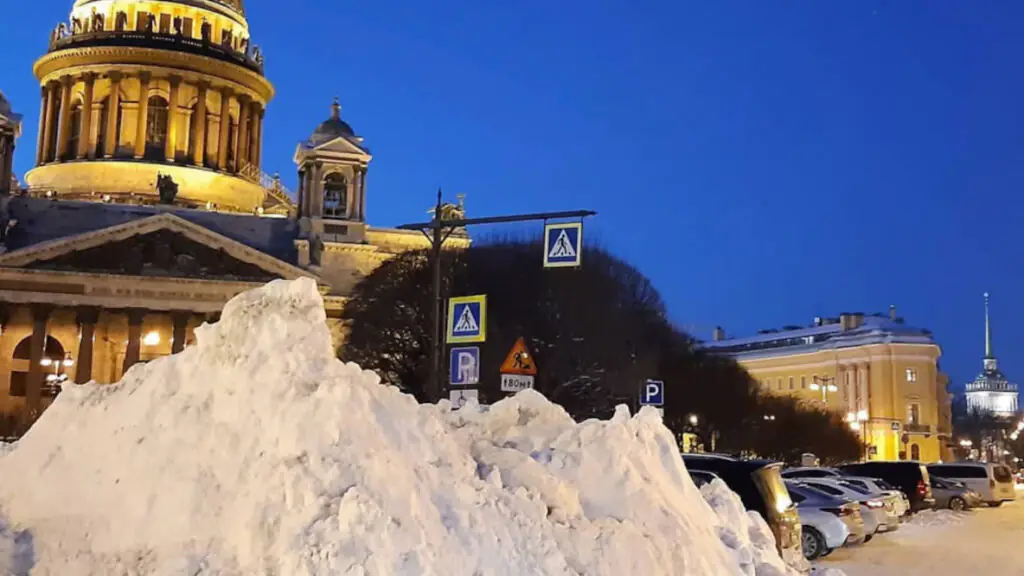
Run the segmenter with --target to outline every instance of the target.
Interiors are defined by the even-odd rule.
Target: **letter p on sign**
[[[664,382],[655,380],[646,380],[640,400],[640,405],[663,406],[664,388]]]

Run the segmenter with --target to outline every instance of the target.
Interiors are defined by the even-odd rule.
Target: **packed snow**
[[[0,573],[46,575],[124,574],[409,575],[775,575],[787,570],[774,552],[770,532],[739,507],[735,495],[714,487],[707,503],[686,472],[672,435],[651,408],[632,417],[621,407],[612,420],[576,423],[560,408],[530,390],[486,408],[473,404],[454,412],[449,404],[421,405],[366,371],[335,359],[322,303],[313,280],[277,281],[232,299],[218,323],[197,329],[196,344],[179,354],[133,367],[118,385],[68,386],[26,436],[0,457]]]
[[[895,532],[875,537],[870,543],[854,548],[838,550],[818,563],[819,568],[840,568],[849,576],[962,576],[966,574],[975,574],[987,576],[1007,576],[1024,574],[1024,554],[1020,544],[1024,539],[1024,502],[1016,502],[997,509],[984,508],[964,513],[945,511],[926,512],[916,515]]]

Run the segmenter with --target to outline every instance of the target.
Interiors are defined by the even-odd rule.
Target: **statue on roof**
[[[172,176],[168,175],[158,174],[156,187],[160,198],[160,203],[169,205],[173,204],[178,192],[178,184],[173,180]]]

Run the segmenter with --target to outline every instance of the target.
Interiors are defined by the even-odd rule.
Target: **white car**
[[[791,498],[796,505],[802,527],[802,546],[804,557],[809,560],[814,560],[827,555],[839,547],[856,545],[865,541],[865,530],[858,503],[832,496],[806,484],[792,480],[786,480],[786,486]]]
[[[910,503],[905,494],[901,491],[884,480],[873,478],[854,476],[843,476],[842,480],[860,488],[866,490],[870,493],[880,493],[892,497],[892,501],[895,514],[898,518],[902,519],[907,516],[910,510]]]
[[[1013,474],[1006,465],[971,461],[963,462],[936,464],[927,465],[928,475],[956,481],[963,483],[966,487],[980,495],[981,499],[990,506],[997,507],[1004,502],[1015,500],[1016,495]]]
[[[872,493],[847,483],[843,480],[827,478],[803,478],[801,482],[831,495],[860,503],[866,533],[869,537],[878,532],[887,532],[899,528],[899,516],[896,515],[893,502],[894,498],[878,493]]]

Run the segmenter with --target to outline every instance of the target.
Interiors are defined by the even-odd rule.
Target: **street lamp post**
[[[846,421],[852,430],[857,431],[861,446],[861,454],[862,460],[864,455],[863,452],[865,445],[864,424],[869,420],[869,416],[867,410],[860,410],[856,412],[849,412],[846,417]]]
[[[442,191],[438,189],[432,221],[400,225],[397,229],[421,231],[430,243],[430,264],[432,268],[431,342],[430,353],[430,376],[427,389],[427,396],[432,403],[440,399],[443,387],[441,375],[443,371],[442,362],[444,339],[442,334],[443,314],[441,259],[443,245],[454,231],[475,225],[494,224],[533,221],[543,221],[594,216],[597,212],[584,210],[560,212],[538,213],[476,218],[466,218],[460,213],[451,218],[446,218],[443,210]]]
[[[822,404],[827,408],[828,404],[828,394],[834,392],[838,392],[838,387],[834,383],[836,378],[828,376],[820,376],[815,375],[812,382],[809,387],[813,391],[820,391]]]

